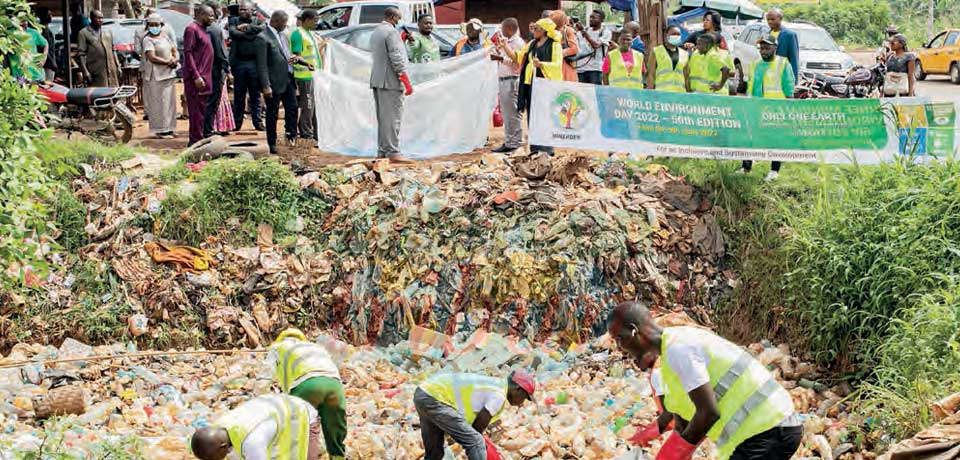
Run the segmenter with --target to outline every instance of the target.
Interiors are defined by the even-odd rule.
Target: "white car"
[[[799,72],[809,71],[831,76],[844,78],[855,64],[854,59],[844,51],[843,47],[838,46],[828,32],[822,28],[813,24],[801,22],[788,23],[784,22],[783,26],[797,33],[799,41]],[[737,40],[732,44],[728,43],[739,76],[745,79],[749,77],[742,75],[749,64],[759,60],[760,56],[757,44],[762,35],[769,33],[769,27],[764,23],[759,22],[747,26],[740,34]]]
[[[403,23],[411,23],[415,24],[422,15],[427,14],[434,15],[433,1],[417,0],[398,0],[386,1],[361,0],[344,3],[334,3],[318,10],[319,16],[318,29],[329,30],[364,24],[377,24],[383,21],[385,10],[390,7],[395,7],[400,10]]]

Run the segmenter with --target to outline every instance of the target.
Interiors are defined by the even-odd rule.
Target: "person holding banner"
[[[687,66],[689,54],[679,48],[681,41],[681,29],[674,25],[667,28],[664,44],[655,48],[654,55],[648,60],[647,83],[647,89],[681,93],[685,92],[685,82],[684,71]]]
[[[532,114],[530,110],[532,99],[532,88],[536,77],[557,81],[563,81],[563,51],[559,34],[555,23],[549,17],[536,21],[534,28],[534,40],[530,42],[518,53],[507,47],[501,49],[512,61],[520,63],[520,83],[517,106],[521,112],[527,112],[528,116],[527,120],[529,125]],[[530,151],[543,151],[553,154],[553,149],[549,147],[530,145]]]
[[[697,50],[690,57],[687,65],[684,70],[686,91],[691,93],[722,94],[731,73],[731,69],[715,48],[716,40],[713,33],[707,33],[700,36],[697,42]]]
[[[787,58],[777,55],[778,39],[771,34],[765,34],[759,41],[761,60],[750,65],[747,73],[749,77],[747,93],[749,97],[758,97],[770,99],[787,99],[793,97],[795,83],[794,72]],[[771,166],[771,170],[765,180],[770,181],[778,177],[782,162],[774,161]],[[752,168],[752,161],[744,160],[741,168],[744,173],[749,173]]]
[[[643,75],[642,70],[644,59],[643,53],[631,49],[632,35],[625,31],[620,34],[619,41],[619,48],[610,52],[604,61],[602,68],[604,85],[621,88],[643,89]]]

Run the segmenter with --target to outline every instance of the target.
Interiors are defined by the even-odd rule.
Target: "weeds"
[[[144,460],[143,443],[139,437],[133,435],[117,436],[102,439],[95,442],[91,441],[86,442],[83,450],[78,448],[75,431],[83,429],[63,419],[54,419],[46,422],[43,438],[39,446],[32,448],[14,448],[10,446],[1,446],[4,452],[13,454],[13,459],[20,460]]]
[[[106,145],[90,140],[77,140],[47,139],[36,143],[36,156],[40,159],[47,169],[51,178],[58,180],[69,180],[84,173],[81,164],[85,164],[92,167],[107,168],[117,165],[122,161],[133,157],[136,151],[131,147],[124,145]]]
[[[68,186],[62,184],[58,189],[51,209],[56,228],[60,232],[57,242],[65,249],[72,252],[87,244],[88,237],[84,228],[86,223],[87,210],[83,203],[73,194]]]

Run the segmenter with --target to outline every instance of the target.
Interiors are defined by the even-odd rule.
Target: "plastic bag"
[[[494,109],[493,116],[493,123],[494,127],[503,127],[504,122],[501,107],[498,101],[497,107]]]

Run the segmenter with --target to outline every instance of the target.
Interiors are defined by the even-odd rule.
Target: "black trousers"
[[[749,160],[745,160],[742,164],[742,168],[746,171],[752,171],[753,161]],[[771,164],[771,170],[774,171],[779,172],[781,165],[781,161],[773,161]]]
[[[793,456],[800,444],[804,429],[800,426],[796,427],[777,427],[747,439],[744,443],[740,444],[733,453],[730,460],[788,460]]]
[[[203,133],[204,138],[210,137],[213,133],[213,123],[217,112],[224,87],[225,74],[222,72],[214,71],[211,82],[213,86],[211,94],[207,100],[204,114]]]
[[[248,60],[246,61],[236,61],[233,67],[234,87],[233,113],[236,129],[241,129],[245,111],[247,107],[247,97],[249,94],[250,112],[254,127],[260,127],[263,123],[261,115],[260,93],[261,89],[256,69],[256,62]]]
[[[587,83],[597,85],[602,85],[602,71],[585,71],[578,73],[578,79],[580,83]]]
[[[271,97],[265,97],[266,103],[266,130],[268,146],[274,152],[277,142],[277,126],[280,104],[282,103],[285,113],[284,125],[286,135],[288,140],[292,140],[296,138],[297,130],[297,98],[296,87],[291,73],[287,88],[282,92],[278,92],[274,91]]]

